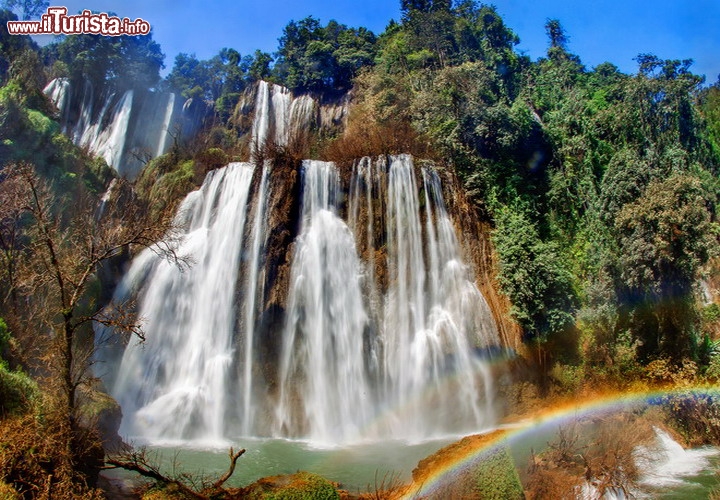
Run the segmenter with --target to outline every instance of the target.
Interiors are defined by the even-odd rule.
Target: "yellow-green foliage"
[[[176,486],[171,484],[166,486],[155,486],[142,495],[142,500],[184,500],[188,499],[188,496],[180,491]]]
[[[443,500],[449,498],[472,498],[496,500],[512,500],[524,498],[523,488],[512,458],[507,447],[501,445],[484,452],[466,466],[457,468],[442,478],[436,489],[425,498],[436,500]]]
[[[38,388],[34,381],[21,371],[13,371],[9,370],[5,362],[0,360],[0,414],[13,413],[17,413],[27,411],[31,406],[37,395]]]
[[[36,383],[21,371],[12,371],[9,369],[6,361],[0,358],[0,415],[4,415],[10,413],[18,413],[29,410],[33,402],[36,398],[38,390]],[[8,347],[12,341],[11,336],[3,319],[0,317],[0,356]]]
[[[194,182],[195,172],[193,160],[179,161],[176,155],[168,153],[153,160],[146,166],[136,184],[136,190],[141,199],[148,203],[152,211],[156,214],[160,213],[166,209],[196,187]]]
[[[707,390],[701,391],[690,390],[679,393],[674,393],[662,399],[663,407],[670,417],[669,422],[685,439],[688,444],[692,446],[711,444],[717,446],[720,442],[720,393],[716,390]]]
[[[39,111],[28,109],[27,114],[30,122],[37,133],[47,135],[53,135],[59,132],[60,130],[58,123],[48,117]]]
[[[79,195],[79,184],[76,179],[81,178],[88,192],[97,194],[102,192],[110,181],[111,173],[104,160],[91,158],[72,143],[70,139],[61,133],[59,124],[48,115],[46,110],[31,109],[23,103],[16,84],[12,82],[0,89],[0,147],[0,167],[7,163],[24,161],[34,164],[40,175],[51,181],[55,189],[71,198]]]
[[[209,148],[197,154],[195,159],[199,165],[202,175],[208,171],[222,167],[228,164],[229,158],[227,154],[220,148]]]
[[[155,197],[164,192],[173,191],[191,186],[194,173],[193,166],[194,162],[190,159],[179,164],[176,169],[164,175],[156,182],[151,191],[151,197]]]
[[[483,460],[478,465],[475,471],[475,498],[504,500],[523,499],[524,495],[520,479],[512,458],[507,447],[499,447],[494,450]]]
[[[550,376],[561,391],[573,392],[579,389],[582,385],[585,375],[583,366],[575,366],[559,363],[555,363],[550,372]]]
[[[245,498],[256,500],[335,500],[340,498],[338,491],[329,481],[316,474],[305,472],[300,472],[290,475],[262,479],[247,488],[245,492]]]
[[[21,497],[13,487],[3,482],[0,482],[0,500],[20,500]]]

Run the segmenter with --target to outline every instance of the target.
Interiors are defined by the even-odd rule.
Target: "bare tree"
[[[18,177],[12,177],[1,180],[0,193],[0,280],[5,286],[0,302],[9,304],[13,313],[17,314],[18,302],[18,295],[15,281],[16,275],[16,263],[19,257],[20,241],[22,232],[20,222],[26,204],[25,187]]]
[[[211,481],[204,479],[197,484],[193,476],[186,474],[182,474],[170,476],[161,471],[158,458],[149,457],[146,448],[124,452],[107,459],[105,469],[113,469],[120,468],[137,473],[161,485],[172,485],[186,497],[198,500],[204,500],[234,497],[224,486],[235,471],[237,460],[247,451],[243,448],[236,453],[232,447],[229,450],[229,467],[222,475]]]
[[[36,174],[32,165],[14,164],[0,170],[0,200],[7,199],[13,201],[0,210],[4,240],[0,240],[6,263],[5,273],[18,302],[23,302],[20,313],[29,330],[23,336],[42,348],[48,389],[56,395],[60,411],[71,435],[78,426],[78,389],[90,381],[90,362],[94,348],[92,339],[82,338],[81,333],[95,322],[114,327],[116,331],[144,337],[139,322],[129,310],[121,306],[108,310],[100,308],[89,291],[100,265],[124,251],[150,248],[183,266],[173,249],[175,240],[170,218],[165,216],[151,221],[138,206],[121,207],[110,203],[100,221],[94,217],[94,200],[78,199],[65,204],[66,211],[53,195],[48,184]]]

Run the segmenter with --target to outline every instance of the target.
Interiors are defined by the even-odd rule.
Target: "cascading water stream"
[[[356,255],[354,239],[348,227],[337,215],[337,202],[339,194],[339,177],[332,163],[305,160],[303,166],[302,228],[296,244],[286,325],[283,335],[283,353],[280,366],[280,399],[276,414],[278,434],[303,436],[317,442],[335,443],[358,439],[363,425],[367,422],[371,391],[366,376],[362,334],[367,321],[360,284],[360,265]]]
[[[424,233],[421,220],[422,209],[412,159],[406,155],[391,157],[387,172],[386,236],[388,287],[385,297],[381,341],[381,370],[384,404],[390,408],[402,408],[402,419],[391,423],[390,434],[420,439],[441,432],[455,432],[479,428],[492,422],[492,380],[485,363],[473,356],[474,348],[497,344],[496,327],[484,298],[470,278],[470,273],[461,260],[454,228],[446,212],[439,180],[434,171],[422,169],[425,221]],[[422,415],[410,419],[406,415]]]
[[[244,327],[242,331],[245,337],[242,376],[242,406],[240,411],[241,417],[241,431],[244,436],[252,435],[255,416],[255,409],[257,405],[255,394],[257,390],[254,383],[253,370],[255,362],[254,358],[255,348],[255,327],[258,305],[263,295],[265,268],[261,263],[267,237],[267,205],[269,177],[271,166],[269,162],[264,163],[252,230],[248,265],[246,275],[244,302]]]
[[[442,433],[477,429],[492,422],[492,381],[486,365],[474,356],[474,349],[498,343],[490,311],[460,258],[457,239],[443,202],[439,178],[432,170],[422,170],[425,220],[423,232],[421,201],[411,157],[399,156],[376,162],[364,158],[355,169],[351,183],[347,226],[337,215],[339,211],[338,175],[332,163],[305,161],[303,167],[302,226],[295,253],[281,363],[281,393],[276,415],[278,435],[304,436],[314,441],[347,442],[369,437],[425,438]],[[388,281],[384,298],[378,299],[380,286],[375,280],[377,230],[383,230]],[[375,222],[384,207],[385,228]],[[364,264],[357,259],[356,252],[366,256]]]
[[[268,137],[268,133],[270,126],[270,117],[269,108],[271,100],[270,95],[270,85],[264,81],[258,82],[257,96],[255,102],[255,116],[252,127],[251,154],[251,158],[255,158],[259,150],[266,144]]]
[[[57,107],[60,113],[62,130],[70,136],[74,143],[103,158],[121,176],[133,181],[139,174],[147,160],[161,155],[169,149],[172,138],[196,128],[200,123],[188,123],[182,116],[181,107],[173,93],[124,91],[121,95],[106,87],[97,100],[96,91],[90,81],[85,81],[81,92],[74,91],[69,79],[57,78],[48,83],[44,91]],[[77,112],[71,113],[74,108]]]
[[[492,422],[492,382],[485,363],[475,356],[475,349],[497,344],[497,336],[490,311],[462,261],[456,234],[445,207],[439,177],[432,169],[416,170],[409,155],[377,160],[364,159],[354,168],[347,200],[347,224],[341,216],[345,200],[337,169],[331,162],[303,161],[300,227],[294,246],[285,318],[275,365],[277,392],[268,392],[257,352],[266,339],[256,337],[268,266],[263,260],[269,230],[268,200],[272,174],[266,163],[253,200],[251,187],[254,168],[251,164],[234,164],[210,173],[201,189],[187,196],[177,218],[186,228],[178,253],[195,261],[188,270],[182,271],[146,251],[136,259],[126,279],[140,282],[120,284],[121,294],[135,288],[148,339],[144,347],[127,346],[112,392],[125,410],[124,433],[152,439],[217,439],[233,435],[255,435],[269,430],[273,435],[306,438],[318,443],[333,444],[388,437],[420,439],[440,434],[476,430]]]
[[[188,195],[181,207],[178,217],[186,220],[186,229],[177,253],[193,261],[189,269],[181,269],[171,263],[155,257],[141,292],[138,315],[145,320],[144,329],[152,334],[142,347],[131,342],[126,349],[112,393],[120,402],[127,417],[122,421],[124,434],[155,439],[222,438],[225,434],[225,418],[232,395],[227,392],[229,369],[234,355],[233,334],[235,323],[234,298],[252,177],[254,168],[251,164],[236,163],[209,173],[201,189]],[[136,259],[142,265],[149,255]]]
[[[172,126],[172,122],[175,109],[175,104],[176,96],[173,92],[166,95],[167,101],[165,107],[162,124],[158,136],[157,146],[154,152],[154,156],[158,157],[165,153],[169,148],[171,136],[170,131]]]

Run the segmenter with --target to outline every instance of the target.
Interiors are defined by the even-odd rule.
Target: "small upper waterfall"
[[[58,108],[62,130],[78,145],[103,158],[119,175],[132,181],[138,177],[146,162],[167,152],[175,139],[191,136],[202,125],[203,113],[197,113],[198,109],[207,111],[205,104],[194,100],[183,102],[173,93],[161,92],[138,92],[131,90],[120,93],[94,88],[90,81],[85,81],[81,88],[75,88],[67,78],[57,78],[48,83],[44,91]],[[294,95],[286,88],[260,80],[256,86],[246,92],[237,108],[253,115],[252,126],[249,131],[251,157],[256,158],[259,151],[267,144],[284,147],[302,139],[310,130],[329,129],[339,127],[347,115],[347,99],[329,104],[322,104],[308,95]]]
[[[300,135],[307,132],[311,127],[324,125],[316,123],[319,104],[313,98],[308,95],[293,96],[288,89],[276,84],[260,81],[257,85],[257,92],[254,103],[254,117],[252,129],[251,151],[254,156],[258,149],[270,143],[279,146],[288,146],[294,141],[300,139]]]
[[[74,89],[67,78],[58,78],[49,82],[44,91],[58,108],[63,131],[70,136],[74,143],[103,158],[121,176],[132,180],[137,177],[147,161],[163,154],[169,149],[173,137],[185,136],[197,129],[199,123],[193,123],[184,117],[182,105],[173,93],[146,92],[138,93],[132,90],[121,93],[107,92],[99,96],[90,81],[85,81],[81,89]]]

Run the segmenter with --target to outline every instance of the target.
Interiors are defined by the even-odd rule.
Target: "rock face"
[[[174,93],[129,90],[121,93],[113,92],[107,89],[94,89],[89,80],[80,85],[72,85],[69,79],[59,78],[51,81],[44,90],[58,108],[60,122],[64,132],[78,145],[103,158],[120,176],[132,181],[136,178],[146,162],[166,152],[176,138],[188,137],[199,130],[207,111],[199,109],[196,104],[185,103]]]

